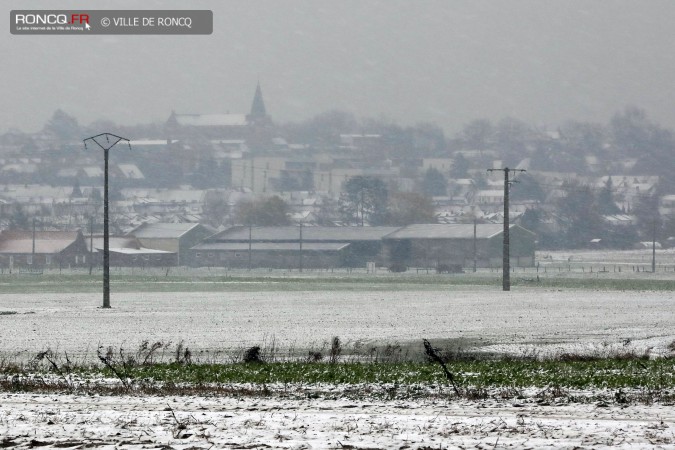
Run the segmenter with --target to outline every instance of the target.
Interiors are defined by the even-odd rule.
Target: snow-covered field
[[[555,263],[582,263],[602,265],[623,264],[632,264],[651,265],[653,255],[651,247],[637,250],[604,250],[592,249],[549,251],[538,251],[536,257],[537,261],[544,263],[548,262]],[[671,270],[675,264],[675,248],[657,249],[655,254],[657,266],[668,266]]]
[[[485,350],[517,353],[577,351],[608,353],[630,341],[631,349],[659,354],[675,339],[675,292],[657,292],[520,289],[507,292],[478,287],[446,291],[383,291],[249,292],[113,293],[111,310],[98,309],[101,294],[0,294],[0,352],[11,359],[28,359],[48,347],[75,360],[94,359],[98,345],[135,350],[143,340],[178,343],[182,339],[198,360],[227,360],[232,351],[258,344],[275,345],[280,355],[292,348],[306,355],[306,348],[318,348],[333,336],[340,336],[348,352],[358,342],[367,347],[389,343],[419,343],[423,337],[445,344],[454,341]],[[0,393],[0,446],[23,448],[239,448],[429,449],[466,448],[673,448],[675,444],[675,414],[671,405],[624,405],[594,401],[574,403],[537,402],[536,395],[500,400],[450,400],[432,395],[422,400],[355,399],[342,395],[338,385],[333,393],[315,398],[278,395],[255,397],[174,397],[22,394]]]
[[[531,449],[554,448],[672,448],[675,444],[675,412],[671,406],[651,405],[614,406],[602,403],[576,404],[542,404],[532,401],[512,400],[506,401],[490,400],[477,402],[430,399],[422,401],[332,400],[322,399],[290,400],[277,398],[123,397],[15,394],[0,394],[0,446],[18,448],[86,448],[135,449],[148,448],[199,449],[218,448],[241,449],[281,448],[290,449],[385,449],[514,448]]]
[[[675,339],[675,292],[663,292],[520,289],[504,292],[489,288],[446,291],[290,292],[250,292],[112,293],[112,309],[99,309],[101,294],[0,294],[0,354],[31,358],[37,352],[48,348],[69,354],[73,358],[94,358],[99,345],[134,351],[143,340],[179,343],[182,339],[197,359],[221,360],[234,351],[256,345],[275,345],[280,355],[292,349],[306,355],[307,348],[317,349],[334,336],[340,336],[346,353],[357,343],[366,347],[392,343],[421,345],[422,338],[492,351],[518,352],[608,351],[630,341],[633,349],[657,354]]]

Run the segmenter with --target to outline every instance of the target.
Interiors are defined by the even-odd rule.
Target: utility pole
[[[90,254],[89,275],[91,276],[93,268],[93,250],[94,252],[93,245],[93,216],[90,216],[89,220],[90,222]]]
[[[299,272],[302,273],[303,269],[303,224],[304,223],[300,222],[299,235]]]
[[[510,252],[509,229],[510,226],[509,221],[509,189],[510,185],[509,176],[509,172],[525,172],[525,170],[519,169],[510,169],[506,167],[502,169],[488,169],[488,172],[499,171],[504,171],[504,217],[503,224],[504,222],[503,235],[503,265],[502,269],[503,275],[503,291],[510,291]]]
[[[31,260],[31,264],[35,264],[35,254],[36,234],[36,220],[37,219],[33,218],[32,223],[32,247]]]
[[[473,273],[477,272],[477,219],[474,214],[473,223]]]
[[[104,152],[104,218],[103,222],[104,228],[104,242],[103,265],[103,308],[111,308],[110,303],[110,285],[109,262],[109,198],[108,194],[109,180],[109,150],[121,141],[126,141],[131,151],[130,140],[110,133],[103,133],[98,135],[87,138],[83,140],[86,150],[87,148],[87,141],[92,141],[100,147]]]
[[[652,254],[652,273],[656,273],[656,219],[654,216],[653,221],[653,229]]]
[[[252,251],[252,226],[253,225],[249,224],[249,229],[248,250],[248,269],[249,273],[251,271]]]

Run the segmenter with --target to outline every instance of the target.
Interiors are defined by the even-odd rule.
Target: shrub
[[[342,345],[339,336],[334,336],[331,341],[330,358],[330,364],[334,364],[338,362],[340,355],[342,351]]]
[[[463,269],[461,264],[439,264],[436,268],[436,272],[439,274],[446,273],[464,273]]]
[[[318,362],[322,360],[323,358],[323,354],[319,351],[309,351],[308,353],[307,362]]]
[[[244,363],[262,363],[264,362],[261,356],[261,348],[258,346],[254,346],[247,349],[243,355],[243,359]]]
[[[165,344],[159,341],[150,344],[149,340],[144,340],[139,346],[136,355],[136,359],[140,364],[144,365],[153,364],[155,354],[158,350],[164,348]]]
[[[192,354],[188,347],[184,346],[183,339],[176,345],[175,356],[175,363],[180,364],[184,364],[188,365],[192,363]]]
[[[407,267],[404,263],[398,262],[394,262],[396,263],[392,263],[389,267],[389,271],[392,272],[397,273],[406,272],[408,268]]]

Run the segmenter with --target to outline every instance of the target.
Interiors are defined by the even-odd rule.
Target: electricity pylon
[[[109,150],[121,141],[126,141],[131,151],[130,140],[110,133],[103,133],[98,135],[87,138],[83,140],[85,148],[87,150],[87,141],[92,141],[98,145],[104,152],[104,218],[103,222],[104,226],[103,272],[103,308],[111,308],[110,301],[110,285],[109,262],[109,196],[108,198],[109,174],[108,165],[109,159]]]

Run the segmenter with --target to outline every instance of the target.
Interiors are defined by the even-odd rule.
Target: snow
[[[321,291],[269,292],[272,281],[264,281],[265,290],[259,290],[256,280],[247,285],[251,292],[204,292],[116,293],[113,288],[111,299],[112,309],[100,309],[102,298],[100,293],[70,293],[0,294],[0,311],[17,312],[9,315],[0,314],[0,355],[34,356],[36,352],[51,348],[78,358],[93,359],[99,345],[135,351],[142,341],[183,342],[201,360],[228,360],[228,355],[254,345],[274,344],[279,354],[293,351],[306,355],[306,349],[318,349],[334,336],[340,336],[346,354],[358,344],[363,348],[396,343],[421,346],[422,338],[430,339],[436,345],[459,343],[465,350],[473,348],[487,351],[557,353],[573,351],[597,354],[619,348],[628,340],[634,352],[666,353],[666,346],[675,340],[675,292],[664,292],[519,289],[504,292],[489,288],[456,288],[446,291],[331,291],[329,286]]]
[[[537,259],[545,264],[547,260],[553,263],[565,263],[590,264],[610,266],[614,264],[622,265],[639,264],[651,264],[652,256],[651,241],[648,249],[625,250],[603,250],[593,249],[579,250],[557,251],[544,251],[538,252]],[[656,254],[657,267],[665,266],[672,271],[673,266],[675,266],[675,248],[669,249],[657,249]]]
[[[641,351],[649,348],[656,353],[675,339],[673,292],[611,292],[520,289],[505,293],[491,288],[466,288],[443,291],[350,291],[276,292],[258,291],[253,280],[250,292],[112,293],[112,310],[99,309],[100,294],[0,294],[0,353],[12,359],[30,358],[48,346],[57,352],[67,352],[74,362],[94,359],[98,345],[122,347],[133,352],[143,340],[185,342],[197,360],[226,360],[225,352],[271,341],[279,350],[317,347],[337,334],[345,345],[418,342],[424,337],[440,342],[463,339],[472,346],[489,351],[521,352],[548,351],[610,352],[630,341],[631,348]],[[491,392],[487,400],[455,399],[449,387],[423,386],[425,394],[417,399],[382,394],[393,386],[377,385],[304,384],[229,385],[228,395],[178,396],[72,394],[0,393],[0,447],[12,447],[141,449],[146,448],[426,449],[473,448],[672,448],[675,443],[675,410],[666,403],[617,405],[612,392],[571,392],[569,397],[541,400],[533,388],[506,396]],[[95,383],[120,384],[115,380],[91,380]]]
[[[334,399],[286,399],[282,397],[251,398],[221,397],[88,396],[19,394],[5,393],[0,395],[0,441],[2,446],[60,448],[110,448],[125,449],[148,448],[207,448],[364,449],[533,448],[671,448],[675,441],[674,429],[675,417],[672,407],[657,404],[624,406],[597,404],[547,405],[509,400],[489,400],[477,402],[436,399],[395,401]]]

